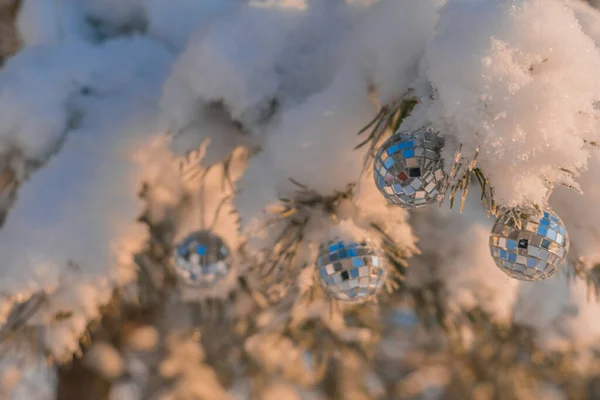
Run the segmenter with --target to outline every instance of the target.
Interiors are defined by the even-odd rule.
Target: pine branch
[[[295,193],[294,198],[280,198],[279,203],[267,210],[275,217],[265,223],[262,229],[270,229],[279,224],[284,224],[280,233],[273,241],[262,265],[257,266],[262,279],[269,278],[269,282],[277,282],[284,274],[291,275],[294,270],[288,267],[294,265],[299,247],[304,239],[304,230],[310,221],[312,215],[311,210],[319,209],[329,214],[334,215],[341,201],[352,197],[355,184],[349,184],[344,191],[337,191],[328,196],[324,196],[290,177],[289,181],[300,188]]]
[[[382,107],[377,116],[358,132],[359,136],[366,132],[369,132],[368,136],[361,142],[355,146],[355,150],[368,145],[369,149],[364,161],[363,170],[365,170],[369,162],[374,155],[376,146],[379,142],[383,135],[387,130],[391,130],[393,133],[397,131],[404,120],[412,111],[414,107],[418,104],[418,99],[411,97],[412,91],[407,91],[399,100]]]
[[[408,266],[407,257],[405,253],[383,229],[382,227],[375,223],[371,223],[371,227],[380,235],[383,253],[394,268],[394,273],[392,276],[393,281],[396,283],[395,288],[405,283]]]
[[[264,279],[269,277],[273,280],[277,280],[281,278],[281,274],[286,272],[285,266],[290,266],[296,255],[300,243],[302,242],[304,230],[310,218],[306,217],[302,221],[292,220],[288,222],[280,235],[275,240],[271,249],[265,258],[265,262],[260,266],[261,278]],[[277,274],[273,275],[276,271]]]
[[[568,266],[567,275],[568,281],[574,281],[575,279],[579,279],[585,282],[587,289],[588,299],[589,301],[591,296],[596,301],[600,301],[600,263],[590,267],[580,261]]]
[[[47,300],[46,294],[43,292],[37,292],[28,299],[15,305],[10,312],[5,323],[0,331],[0,344],[4,342],[11,337],[19,334],[25,327],[27,322],[39,309]]]
[[[487,179],[480,168],[477,167],[477,161],[479,153],[479,148],[477,148],[472,159],[467,163],[462,154],[462,147],[456,152],[454,161],[449,176],[449,181],[454,182],[448,187],[449,193],[450,208],[454,207],[456,196],[460,190],[460,213],[462,213],[473,176],[474,174],[481,189],[481,200],[485,207],[488,215],[492,215],[497,216],[499,211],[497,206],[494,201],[493,190]]]

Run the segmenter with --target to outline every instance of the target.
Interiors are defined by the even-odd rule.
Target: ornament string
[[[216,225],[217,222],[220,215],[221,210],[226,203],[233,196],[229,195],[221,199],[216,209],[215,214],[213,218],[213,220],[209,228],[209,231],[212,231]]]
[[[208,174],[211,169],[211,165],[205,169],[200,179],[200,187],[199,191],[200,199],[199,198],[200,228],[201,230],[205,230],[205,200],[206,178]]]
[[[220,200],[215,210],[214,215],[211,222],[207,228],[206,221],[206,208],[205,204],[206,198],[206,178],[212,166],[209,166],[202,174],[200,181],[200,187],[199,191],[200,195],[199,203],[200,211],[200,229],[203,230],[213,231],[219,219],[221,212],[227,201],[231,199],[233,195],[227,195]],[[226,173],[227,166],[224,164],[224,173]]]

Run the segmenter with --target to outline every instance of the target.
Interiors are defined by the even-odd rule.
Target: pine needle
[[[459,212],[462,213],[464,208],[464,206],[468,192],[471,178],[471,173],[467,173],[465,179],[462,184],[463,186],[461,201]]]
[[[414,97],[410,97],[412,92],[408,91],[402,96],[400,101],[393,102],[381,108],[378,114],[364,127],[358,132],[358,136],[368,131],[369,135],[361,142],[354,147],[358,150],[368,144],[369,146],[364,162],[363,171],[366,170],[367,166],[375,151],[375,147],[385,132],[389,130],[393,133],[397,131],[404,120],[412,111],[415,106],[418,102]]]
[[[9,337],[16,334],[24,328],[27,322],[39,309],[45,302],[47,298],[45,292],[37,292],[28,299],[15,305],[10,312],[0,332],[0,343],[2,343]]]

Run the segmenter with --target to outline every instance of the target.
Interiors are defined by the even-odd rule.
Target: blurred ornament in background
[[[207,231],[202,230],[193,233],[181,241],[176,247],[174,251],[175,271],[180,279],[187,285],[203,287],[213,287],[221,281],[226,278],[231,268],[231,259],[230,252],[227,246],[221,238]]]
[[[367,242],[347,242],[335,240],[321,246],[316,264],[320,283],[327,295],[333,299],[348,302],[361,302],[376,294],[383,285],[385,278],[385,269],[384,265],[385,259],[378,248]]]
[[[436,202],[442,197],[446,180],[441,153],[443,146],[443,141],[437,133],[431,131],[425,128],[412,132],[403,132],[399,131],[384,142],[377,152],[374,159],[374,179],[379,190],[390,203],[399,205],[405,208],[419,208]]]
[[[550,211],[545,211],[540,215],[536,213],[520,213],[517,221],[514,213],[509,210],[498,217],[492,229],[489,242],[492,256],[497,266],[508,275],[519,280],[534,281],[548,278],[557,272],[566,258],[569,247],[568,234],[563,223],[557,215]]]

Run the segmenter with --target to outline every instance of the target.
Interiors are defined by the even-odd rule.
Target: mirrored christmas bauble
[[[490,244],[491,254],[498,267],[511,277],[521,280],[530,281],[545,279],[556,273],[567,256],[569,245],[568,235],[564,225],[558,216],[550,211],[546,211],[539,215],[521,213],[519,217],[520,227],[518,227],[514,214],[509,211],[499,216],[492,229],[490,237]]]
[[[198,231],[183,239],[176,247],[174,253],[175,269],[178,275],[186,284],[195,286],[208,287],[213,287],[227,276],[231,267],[231,261],[230,252],[227,246],[221,238],[207,231]]]
[[[335,240],[321,246],[316,265],[320,283],[326,293],[333,299],[349,302],[359,302],[367,299],[373,295],[383,286],[385,277],[384,257],[376,247],[366,242],[346,242]]]
[[[380,191],[390,203],[399,205],[405,208],[419,208],[437,202],[443,195],[443,191],[446,180],[446,175],[443,169],[443,160],[440,153],[443,146],[443,141],[436,133],[424,128],[414,132],[397,132],[382,144],[375,156],[374,163],[374,177],[376,185]]]

